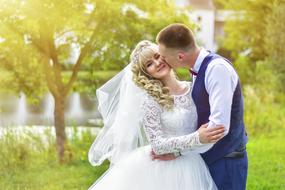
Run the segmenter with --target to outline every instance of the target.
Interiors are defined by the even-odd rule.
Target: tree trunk
[[[59,162],[62,163],[64,162],[65,152],[65,147],[66,139],[64,113],[65,102],[65,98],[60,96],[61,97],[54,97],[55,101],[54,118],[55,118],[54,123],[55,121],[56,139],[56,145],[58,156]]]

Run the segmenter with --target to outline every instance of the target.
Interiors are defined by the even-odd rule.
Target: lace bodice
[[[147,97],[143,104],[143,119],[142,123],[148,140],[152,147],[153,151],[157,154],[163,154],[187,150],[189,150],[202,145],[199,141],[199,133],[194,131],[197,129],[197,115],[196,108],[192,99],[191,93],[192,89],[192,84],[188,82],[184,82],[188,88],[187,92],[181,95],[174,95],[174,106],[172,110],[168,111],[161,106],[150,96]]]

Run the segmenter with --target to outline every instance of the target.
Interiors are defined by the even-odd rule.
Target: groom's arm
[[[230,124],[231,110],[233,95],[237,85],[238,77],[235,71],[232,66],[223,59],[214,59],[209,65],[206,71],[205,76],[205,86],[207,91],[209,95],[210,113],[208,127],[210,128],[220,126],[225,126],[225,135],[227,135],[229,131]],[[209,144],[205,144],[192,151],[203,153],[209,150],[215,143],[211,143]],[[190,151],[184,151],[180,154],[186,154]]]
[[[210,128],[220,126],[225,126],[225,135],[227,135],[229,131],[230,124],[231,110],[233,95],[238,81],[238,77],[232,66],[223,59],[214,59],[209,65],[206,71],[205,76],[205,86],[207,91],[209,95],[210,113],[208,127]],[[179,155],[179,154],[184,155],[190,152],[194,151],[199,153],[203,153],[209,150],[215,143],[210,143],[208,144],[203,144],[190,150],[185,150],[175,155],[169,156],[168,153],[167,158],[171,157],[172,158]],[[156,159],[163,159],[160,155],[160,157]]]

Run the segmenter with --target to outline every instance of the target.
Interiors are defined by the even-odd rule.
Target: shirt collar
[[[196,60],[193,68],[191,69],[195,72],[198,73],[199,70],[202,63],[205,58],[209,53],[206,49],[202,48],[201,49],[198,56]]]

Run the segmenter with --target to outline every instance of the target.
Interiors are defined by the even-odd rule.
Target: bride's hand
[[[208,124],[208,123],[203,125],[198,129],[199,135],[199,139],[202,144],[210,143],[214,143],[218,141],[219,140],[224,137],[225,127],[221,125],[218,125],[212,128],[207,128]]]
[[[160,155],[156,155],[154,151],[152,149],[151,154],[152,160],[156,160],[167,161],[173,160],[177,158],[173,153],[166,154]]]

